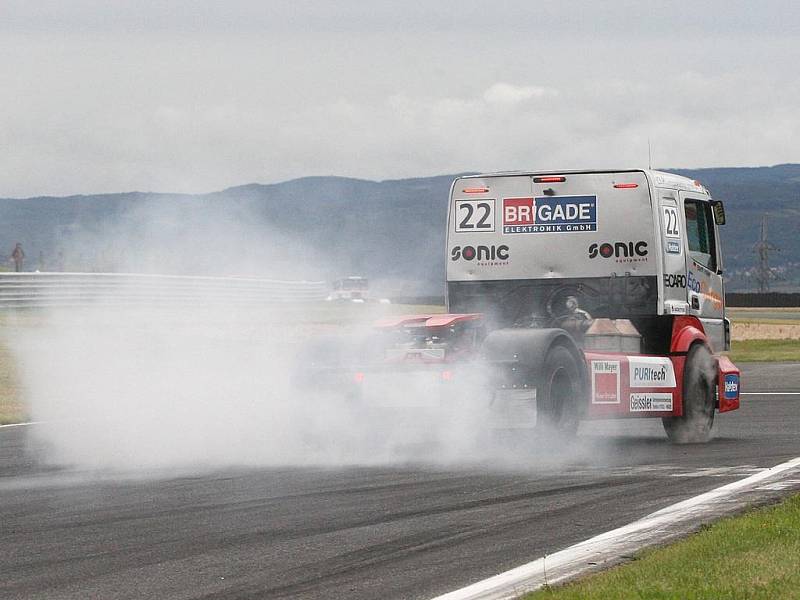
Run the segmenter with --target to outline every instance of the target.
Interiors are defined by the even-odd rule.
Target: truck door
[[[683,210],[685,237],[686,275],[686,290],[689,314],[693,314],[701,319],[713,351],[724,350],[724,290],[721,269],[718,238],[710,201],[704,194],[681,192],[680,196]]]

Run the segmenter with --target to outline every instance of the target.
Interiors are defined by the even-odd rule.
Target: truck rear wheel
[[[574,435],[577,431],[580,420],[583,397],[583,385],[578,365],[572,353],[563,346],[555,346],[549,351],[544,363],[537,392],[537,427],[542,426],[553,429],[562,434]]]
[[[707,347],[702,344],[695,344],[689,351],[684,371],[683,384],[683,417],[666,417],[661,420],[670,441],[677,444],[696,443],[704,443],[710,439],[715,414],[714,395],[714,384],[716,373],[716,367],[711,353]]]

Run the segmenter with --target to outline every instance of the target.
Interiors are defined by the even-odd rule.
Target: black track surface
[[[26,427],[0,429],[0,598],[424,598],[455,589],[626,523],[675,502],[800,455],[800,396],[748,395],[739,412],[717,416],[717,437],[707,445],[670,446],[657,421],[583,424],[580,438],[581,452],[564,457],[564,464],[535,465],[535,456],[518,456],[517,465],[501,469],[483,465],[456,468],[404,467],[317,469],[251,469],[147,479],[103,477],[54,469],[39,464]],[[800,391],[800,365],[744,365],[743,392]]]

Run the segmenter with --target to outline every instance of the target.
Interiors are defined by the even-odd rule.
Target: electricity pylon
[[[754,246],[753,251],[758,254],[758,264],[755,278],[758,284],[760,293],[764,293],[769,291],[770,280],[778,278],[774,271],[769,265],[769,252],[774,251],[780,251],[777,247],[768,241],[767,236],[767,219],[766,215],[762,217],[760,237],[759,241]]]

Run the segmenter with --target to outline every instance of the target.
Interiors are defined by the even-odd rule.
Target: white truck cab
[[[497,173],[456,178],[452,186],[448,209],[446,259],[446,314],[393,315],[375,323],[374,336],[320,341],[308,353],[303,375],[318,386],[321,381],[346,392],[354,402],[383,402],[392,390],[456,410],[471,394],[488,409],[487,423],[497,420],[522,428],[552,428],[565,438],[575,433],[581,420],[619,418],[661,418],[668,438],[676,443],[708,441],[716,413],[738,409],[740,372],[722,352],[728,345],[718,225],[724,224],[724,209],[700,183],[673,174],[641,169],[622,170]],[[420,379],[430,384],[418,395],[411,391]]]
[[[739,407],[739,371],[721,351],[729,349],[729,327],[726,318],[718,226],[724,224],[724,209],[699,182],[669,173],[640,169],[598,171],[512,172],[459,177],[451,188],[447,232],[447,307],[450,314],[481,314],[489,331],[480,354],[496,375],[495,405],[508,396],[518,400],[522,395],[553,423],[566,430],[583,418],[662,417],[669,438],[679,442],[708,440],[716,408],[722,413]]]
[[[447,255],[447,299],[450,312],[489,312],[504,326],[529,317],[547,318],[554,309],[551,293],[560,289],[577,299],[580,307],[597,317],[628,318],[643,324],[650,318],[665,315],[696,315],[702,322],[712,350],[727,350],[721,253],[717,226],[725,220],[722,208],[700,183],[678,175],[649,170],[622,170],[618,171],[570,171],[535,173],[503,173],[462,177],[453,182],[449,209]]]

